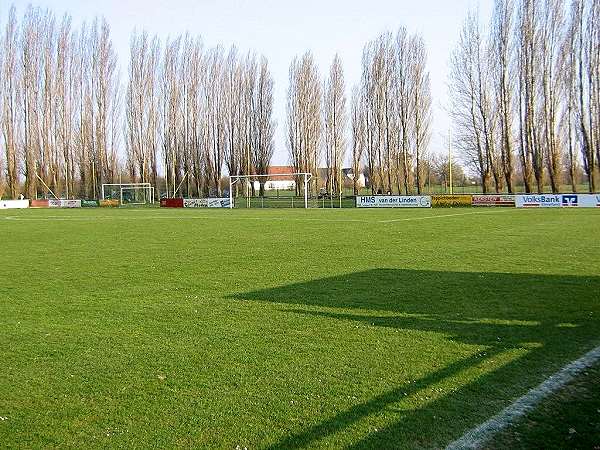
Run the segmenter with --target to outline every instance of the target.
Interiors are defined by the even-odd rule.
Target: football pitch
[[[600,211],[569,209],[489,209],[369,210],[274,210],[106,209],[1,211],[0,221],[0,447],[241,448],[441,448],[494,415],[568,363],[600,344]]]

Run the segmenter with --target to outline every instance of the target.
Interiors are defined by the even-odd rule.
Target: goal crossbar
[[[308,184],[312,177],[312,173],[302,172],[294,172],[296,173],[268,174],[238,175],[230,175],[230,187],[229,191],[230,205],[230,209],[233,209],[234,205],[233,192],[233,187],[237,182],[245,179],[264,178],[291,177],[304,177],[304,205],[305,209],[308,208]]]

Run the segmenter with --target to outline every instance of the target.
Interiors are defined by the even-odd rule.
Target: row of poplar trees
[[[116,179],[119,164],[117,152],[121,130],[119,119],[120,101],[115,53],[111,43],[108,24],[97,20],[74,31],[69,16],[57,21],[50,11],[29,7],[18,24],[14,7],[10,9],[2,43],[0,56],[0,113],[4,151],[0,163],[0,189],[13,198],[23,194],[33,199],[39,191],[51,191],[62,196],[92,196],[102,183]]]
[[[266,174],[274,151],[273,82],[266,59],[220,47],[205,48],[200,40],[187,34],[164,42],[141,32],[132,34],[127,81],[122,85],[108,24],[101,19],[75,29],[69,16],[57,20],[52,12],[29,6],[19,22],[14,7],[9,10],[0,53],[0,120],[3,149],[0,159],[0,196],[36,195],[51,192],[60,197],[100,197],[102,184],[121,181],[144,182],[164,186],[169,195],[221,195],[223,174]],[[565,182],[577,191],[579,174],[583,173],[591,192],[597,190],[600,152],[600,0],[496,0],[488,34],[483,34],[476,14],[470,12],[461,31],[458,45],[451,57],[449,112],[454,122],[453,146],[481,181],[482,192],[543,191],[547,184],[556,193]],[[373,192],[422,193],[430,164],[428,151],[431,121],[431,93],[424,39],[401,28],[396,34],[385,33],[363,47],[361,80],[353,88],[348,106],[342,63],[336,55],[324,80],[310,52],[292,60],[287,99],[286,141],[293,170],[315,174],[312,190],[324,185],[328,193],[339,193],[343,186],[342,166],[350,159],[357,193],[359,174],[364,173]]]
[[[328,193],[339,193],[343,186],[342,167],[347,157],[351,160],[355,194],[359,192],[358,177],[364,171],[372,192],[419,193],[424,189],[431,121],[431,103],[430,80],[426,67],[427,55],[423,39],[418,35],[410,35],[402,27],[395,35],[386,32],[364,47],[362,61],[362,75],[358,85],[354,85],[348,109],[342,64],[338,55],[334,58],[327,77],[322,81],[311,52],[293,60],[290,69],[287,102],[287,140],[291,162],[296,171],[316,174],[320,163],[326,169],[325,180],[314,180],[313,188],[324,185]]]
[[[122,85],[108,24],[101,19],[75,29],[69,16],[57,20],[52,12],[29,6],[19,22],[14,6],[10,9],[2,39],[0,58],[0,116],[2,153],[0,157],[0,196],[15,198],[22,194],[30,198],[51,193],[59,197],[99,198],[103,183],[144,182],[164,186],[169,195],[220,195],[224,170],[231,174],[266,173],[274,150],[273,81],[266,59],[250,54],[241,56],[236,49],[204,48],[200,39],[187,35],[168,40],[164,45],[144,33],[133,33],[131,40],[127,81]]]
[[[452,56],[450,80],[451,113],[455,130],[453,142],[464,160],[479,176],[483,192],[506,190],[511,193],[521,186],[527,192],[542,192],[547,185],[556,193],[563,183],[570,184],[573,191],[577,191],[579,174],[583,174],[590,191],[597,191],[600,153],[600,0],[495,0],[495,6],[487,33],[483,33],[475,13],[469,13],[461,32],[459,43]]]
[[[252,54],[240,55],[234,46],[226,52],[220,47],[204,49],[200,39],[186,35],[168,41],[162,50],[157,37],[151,38],[143,33],[132,36],[130,70],[126,94],[126,127],[127,171],[131,179],[148,181],[156,186],[159,175],[165,179],[166,190],[170,196],[186,196],[221,195],[223,172],[237,175],[267,172],[274,150],[273,83],[266,58],[258,58]]]

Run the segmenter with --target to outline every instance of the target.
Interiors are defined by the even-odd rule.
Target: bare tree
[[[21,90],[22,94],[21,101],[24,133],[23,138],[25,189],[28,197],[33,198],[37,197],[38,175],[38,163],[41,159],[40,103],[42,55],[41,48],[43,39],[42,30],[43,13],[39,9],[29,6],[24,17],[21,32],[20,46],[21,56],[20,64],[22,69],[21,76]]]
[[[541,127],[542,142],[545,149],[545,161],[550,180],[552,192],[556,193],[560,191],[561,161],[561,148],[559,124],[558,117],[561,105],[561,99],[565,97],[560,90],[563,86],[559,74],[562,62],[561,45],[563,38],[562,34],[563,28],[563,12],[564,6],[562,0],[543,0],[542,5],[542,10],[540,30],[541,35],[539,52],[540,62],[541,89],[540,96],[542,122]]]
[[[583,166],[588,179],[589,189],[593,193],[596,189],[595,173],[597,162],[597,158],[600,159],[600,140],[597,129],[600,125],[598,117],[600,95],[598,89],[600,75],[598,67],[600,60],[600,30],[600,5],[598,1],[588,2],[584,0],[574,0],[571,19],[576,37],[575,42],[575,51],[577,59],[576,85],[578,101],[576,110]]]
[[[224,119],[226,137],[225,158],[227,169],[230,175],[240,175],[249,172],[248,161],[243,151],[243,101],[242,97],[244,69],[243,65],[239,60],[236,47],[232,47],[229,51],[225,64],[223,76],[223,85],[220,87],[223,92],[223,97]]]
[[[566,161],[566,169],[571,186],[572,192],[577,192],[577,183],[578,161],[576,148],[577,144],[577,135],[576,137],[577,124],[575,114],[577,106],[577,95],[576,82],[577,70],[576,45],[576,24],[571,19],[566,29],[561,49],[561,65],[559,73],[563,76],[559,75],[562,83],[561,91],[564,97],[561,125],[562,143],[567,148]]]
[[[328,193],[337,194],[341,193],[342,187],[342,182],[341,173],[346,151],[346,128],[347,124],[345,88],[342,63],[338,55],[335,56],[331,66],[329,78],[326,80],[324,88],[323,110],[324,138],[324,153],[327,170],[326,188]]]
[[[364,129],[357,128],[356,131],[364,131],[364,136],[366,159],[366,171],[370,186],[373,194],[377,192],[379,184],[376,177],[377,173],[377,147],[375,127],[375,98],[374,93],[373,70],[371,62],[374,49],[373,43],[368,43],[363,50],[362,59],[361,96],[363,112]]]
[[[264,57],[261,58],[254,103],[254,142],[254,165],[257,173],[262,174],[267,174],[274,151],[274,141],[275,123],[272,116],[273,112],[273,80],[268,68],[268,60]],[[260,196],[264,195],[264,177],[260,182]]]
[[[2,132],[5,149],[6,179],[10,198],[17,198],[19,187],[19,163],[20,120],[19,113],[20,93],[18,51],[19,40],[15,7],[13,5],[10,9],[3,40],[2,83]]]
[[[183,143],[182,160],[184,183],[182,187],[182,193],[187,196],[191,196],[198,189],[197,170],[198,165],[196,160],[199,144],[199,120],[200,116],[198,109],[201,94],[200,89],[200,81],[202,54],[202,44],[199,38],[193,38],[186,34],[183,43],[180,73],[181,99],[182,105],[181,142]]]
[[[114,182],[117,175],[117,157],[115,144],[112,140],[115,136],[111,131],[112,115],[116,112],[113,106],[113,102],[118,101],[118,79],[116,69],[116,56],[110,38],[110,28],[104,19],[99,24],[95,23],[91,37],[92,61],[91,83],[93,90],[94,103],[93,107],[95,119],[91,125],[93,132],[94,150],[93,155],[94,197],[99,198],[101,184]]]
[[[407,194],[412,191],[413,179],[411,169],[413,156],[410,148],[416,122],[422,123],[424,118],[422,114],[413,121],[416,104],[415,97],[422,98],[422,92],[413,94],[414,85],[416,81],[417,71],[414,64],[421,64],[416,60],[417,54],[416,47],[418,38],[409,36],[406,29],[401,27],[396,35],[395,62],[396,76],[394,80],[394,90],[397,104],[395,111],[397,115],[398,139],[398,152],[394,159],[396,175],[397,192]],[[392,190],[390,185],[388,190]]]
[[[367,123],[364,93],[360,90],[360,86],[355,86],[352,91],[351,104],[351,118],[352,138],[351,142],[353,187],[353,194],[358,196],[359,192],[358,185],[359,177],[362,172],[364,155],[366,146],[367,136],[366,129]]]
[[[73,139],[74,135],[74,107],[76,103],[74,82],[76,66],[75,61],[76,56],[74,41],[71,29],[71,18],[65,15],[62,21],[58,35],[58,40],[56,50],[55,93],[56,135],[55,139],[56,151],[61,153],[56,157],[61,160],[59,171],[60,175],[57,181],[57,190],[61,192],[64,185],[65,197],[70,198],[75,192],[75,160]]]
[[[527,178],[529,164],[533,173],[538,193],[543,191],[544,171],[544,153],[541,138],[540,116],[539,105],[537,101],[540,81],[540,33],[539,26],[541,13],[537,2],[533,0],[522,0],[519,12],[520,33],[519,38],[519,49],[521,113],[520,115],[522,139],[522,154],[527,155],[523,160],[524,172]],[[528,191],[529,181],[525,180],[525,184]]]
[[[430,139],[431,111],[431,95],[429,74],[426,70],[427,54],[423,40],[420,36],[416,36],[411,40],[412,52],[412,60],[411,71],[412,111],[411,117],[413,122],[410,128],[412,145],[415,164],[415,173],[417,193],[421,194],[424,188],[425,180],[425,168],[423,162],[426,158],[426,154]]]
[[[242,64],[241,91],[241,96],[240,107],[241,111],[240,118],[240,151],[243,171],[247,176],[257,172],[254,166],[255,143],[254,134],[256,117],[254,112],[255,108],[255,93],[257,82],[257,65],[256,58],[254,54],[249,53],[246,57]],[[250,186],[254,191],[254,182]]]
[[[321,84],[312,53],[308,52],[299,59],[295,58],[290,67],[290,85],[288,89],[287,110],[288,145],[290,153],[290,160],[296,171],[316,174],[320,156],[319,152],[322,134],[321,108],[322,96]],[[316,181],[313,185],[313,193],[316,189]]]
[[[466,163],[477,170],[481,181],[481,186],[484,193],[489,192],[493,160],[492,152],[493,138],[491,127],[489,96],[487,89],[487,75],[478,23],[474,14],[470,13],[462,30],[458,46],[451,58],[450,86],[452,103],[451,112],[455,128],[454,138],[455,144],[462,152],[462,156]]]
[[[157,159],[159,114],[158,95],[159,44],[157,38],[149,39],[147,33],[134,33],[131,39],[129,75],[126,94],[126,131],[127,165],[132,182],[150,182],[156,185],[158,168]]]
[[[55,94],[55,47],[56,43],[55,34],[55,18],[49,11],[42,16],[40,24],[41,44],[40,51],[41,55],[40,86],[40,107],[41,115],[39,128],[40,132],[40,158],[38,162],[38,173],[45,185],[55,191],[59,190],[58,179],[58,160],[54,119],[56,114],[54,100]]]
[[[223,88],[224,67],[225,63],[222,48],[218,47],[210,50],[208,55],[207,80],[205,88],[207,121],[207,146],[208,150],[206,156],[209,184],[209,188],[215,191],[219,196],[221,192],[221,186],[220,184],[225,157],[226,139],[226,129],[225,125],[221,119],[225,114],[225,94]]]
[[[163,55],[161,73],[162,79],[161,90],[162,104],[162,130],[163,136],[162,140],[166,177],[170,182],[172,195],[176,195],[182,180],[182,158],[181,151],[183,147],[179,131],[181,124],[181,85],[178,78],[180,59],[181,36],[174,40],[166,43]]]
[[[490,42],[493,72],[493,78],[495,82],[495,89],[496,103],[498,107],[500,134],[500,151],[503,174],[508,192],[514,193],[514,182],[513,143],[514,139],[513,122],[513,89],[514,85],[513,78],[514,73],[512,64],[513,58],[513,47],[510,39],[513,29],[514,6],[512,0],[496,0],[492,21],[492,29]]]

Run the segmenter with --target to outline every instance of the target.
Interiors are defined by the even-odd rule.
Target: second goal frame
[[[308,184],[312,178],[312,174],[305,172],[295,172],[297,173],[278,174],[264,174],[242,175],[236,175],[230,176],[229,196],[230,202],[230,209],[234,209],[233,187],[236,183],[242,180],[246,179],[250,180],[257,178],[265,178],[288,177],[303,177],[304,193],[304,208],[307,209],[308,207]]]
[[[130,204],[141,204],[152,203],[154,196],[155,190],[151,183],[144,182],[142,183],[108,183],[102,184],[102,200],[106,199],[105,193],[107,188],[112,191],[108,198],[114,198],[114,194],[118,195],[118,200],[122,206],[124,203],[124,191],[141,191],[145,193],[146,201],[144,202],[134,202]]]

